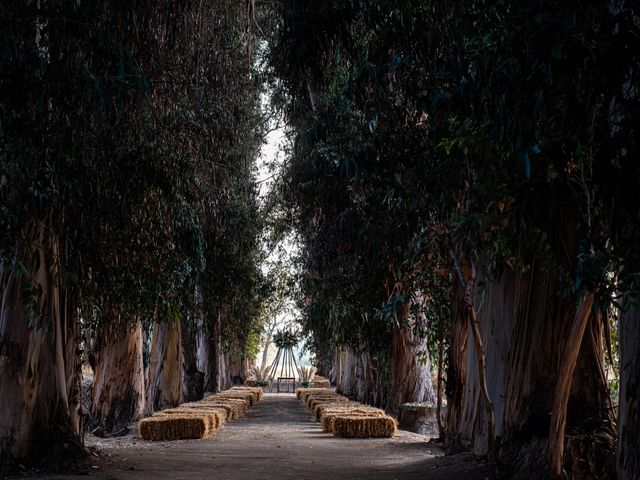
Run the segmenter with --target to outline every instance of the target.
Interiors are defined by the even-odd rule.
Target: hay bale
[[[320,376],[315,376],[311,384],[314,388],[328,389],[331,387],[330,380],[324,377]]]
[[[191,408],[200,409],[198,408],[213,409],[221,409],[225,411],[226,415],[226,420],[230,421],[238,418],[243,415],[243,411],[241,406],[232,404],[225,402],[191,402],[180,405],[180,407]]]
[[[317,405],[328,403],[343,403],[350,402],[349,398],[343,397],[311,397],[307,402],[307,407],[312,413]]]
[[[255,393],[251,392],[233,391],[228,390],[213,395],[219,398],[225,398],[238,399],[247,401],[249,406],[253,406],[255,402],[255,398],[258,396]]]
[[[385,413],[383,410],[373,407],[356,402],[337,402],[339,403],[327,404],[321,404],[316,406],[312,413],[315,419],[321,422],[323,421],[323,417],[330,413],[345,413],[350,411],[369,412],[373,412],[381,414]]]
[[[302,387],[296,389],[296,397],[298,397],[298,400],[304,401],[308,395],[313,395],[329,393],[336,395],[338,394],[332,390],[327,390],[326,388],[322,388],[308,387],[306,388]]]
[[[264,391],[261,387],[241,386],[235,386],[230,389],[230,391],[247,391],[251,392],[255,394],[255,400],[258,401],[262,400],[264,396]]]
[[[199,439],[208,437],[211,433],[209,426],[210,422],[206,417],[197,415],[177,415],[160,415],[140,420],[139,425],[139,430],[141,438],[154,441],[165,440],[190,439]]]
[[[304,402],[307,394],[312,393],[325,393],[327,389],[321,388],[297,388],[296,391],[296,395],[297,399],[302,401]],[[304,394],[305,398],[302,398]]]
[[[336,418],[343,417],[360,417],[364,418],[371,417],[383,417],[386,415],[384,411],[378,411],[378,412],[371,410],[372,411],[353,409],[352,410],[340,412],[331,412],[323,415],[321,423],[324,431],[329,433],[333,433],[334,429],[335,423]]]
[[[314,406],[318,404],[330,402],[338,403],[350,401],[346,397],[330,396],[309,396],[305,403],[305,407],[310,410],[313,410]]]
[[[214,403],[227,403],[231,405],[236,405],[239,410],[241,416],[247,413],[249,406],[249,401],[244,398],[234,398],[226,396],[222,396],[221,394],[214,394],[200,401],[201,403],[205,403],[209,404]]]
[[[154,415],[164,415],[168,414],[173,415],[201,415],[206,417],[212,421],[211,428],[217,430],[223,426],[227,418],[227,412],[223,409],[204,406],[200,408],[190,407],[185,407],[181,406],[156,412]]]
[[[339,400],[337,401],[316,403],[311,410],[312,416],[319,421],[321,413],[327,409],[344,409],[356,407],[360,407],[365,406],[358,402],[347,400],[345,401]]]
[[[334,398],[339,397],[346,398],[330,390],[322,389],[321,391],[305,392],[301,394],[301,401],[306,404],[310,399],[315,398]]]
[[[242,389],[234,387],[230,389],[219,393],[225,395],[229,394],[230,395],[243,394],[248,396],[251,400],[251,405],[255,404],[255,403],[261,399],[259,392],[253,389]]]
[[[348,416],[337,416],[333,419],[333,423],[332,427],[334,436],[345,438],[390,438],[394,436],[397,428],[395,419],[388,416],[377,417],[365,416]]]
[[[207,431],[217,431],[219,429],[217,416],[215,414],[199,413],[192,413],[188,412],[176,411],[173,409],[168,409],[168,410],[157,412],[153,414],[151,418],[161,417],[166,416],[172,416],[176,415],[181,416],[193,416],[197,417],[204,418],[207,423]]]

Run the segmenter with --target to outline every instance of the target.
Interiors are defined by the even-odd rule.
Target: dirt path
[[[140,440],[136,433],[128,436],[109,439],[87,438],[87,444],[98,447],[102,457],[96,458],[90,476],[97,479],[156,479],[160,478],[187,479],[213,478],[217,480],[264,479],[320,479],[324,480],[343,479],[448,479],[485,479],[489,477],[487,467],[470,456],[443,457],[438,447],[428,443],[426,437],[401,430],[394,439],[339,439],[323,432],[319,423],[315,422],[292,394],[266,394],[265,399],[252,408],[246,416],[228,424],[212,439],[166,442],[151,442]],[[57,476],[45,477],[49,479],[88,478],[85,476]]]

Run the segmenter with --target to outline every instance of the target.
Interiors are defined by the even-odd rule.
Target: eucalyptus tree
[[[439,333],[448,331],[446,441],[451,449],[468,448],[537,472],[549,468],[555,476],[566,468],[572,475],[602,474],[613,451],[615,434],[608,385],[602,373],[608,313],[618,292],[637,298],[638,171],[636,153],[638,57],[632,46],[638,31],[635,6],[557,2],[404,2],[284,2],[280,37],[274,42],[273,65],[291,99],[288,107],[298,138],[280,194],[302,239],[305,259],[304,290],[310,300],[304,321],[307,328],[326,343],[351,344],[378,362],[362,372],[371,385],[385,372],[378,359],[390,356],[393,322],[422,295],[427,316],[435,315]],[[628,428],[623,469],[637,469]],[[572,432],[599,433],[597,437],[571,435],[565,452],[566,425]],[[593,460],[586,470],[579,458],[586,453]],[[628,399],[637,398],[637,389],[630,387]]]
[[[0,268],[0,432],[0,460],[4,469],[15,461],[62,464],[81,455],[84,430],[80,405],[80,346],[91,346],[96,375],[92,412],[94,421],[106,431],[115,431],[141,413],[144,390],[155,405],[161,396],[179,400],[184,380],[181,362],[185,343],[185,321],[192,322],[200,313],[196,290],[217,277],[227,277],[225,294],[204,293],[229,312],[223,323],[229,338],[246,338],[259,308],[259,274],[253,260],[259,227],[250,171],[260,139],[260,120],[256,105],[259,83],[250,71],[246,10],[236,2],[218,3],[215,8],[188,2],[150,4],[113,2],[9,2],[0,5]],[[155,367],[175,379],[170,386],[151,369],[149,379],[142,379],[142,334],[154,326],[156,333],[151,340]],[[80,326],[87,335],[81,344]]]

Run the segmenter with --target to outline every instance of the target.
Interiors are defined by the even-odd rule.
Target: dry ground
[[[423,436],[402,431],[393,439],[339,439],[323,432],[319,423],[315,422],[292,394],[266,394],[265,399],[252,408],[247,416],[227,424],[215,437],[210,439],[166,442],[150,442],[139,439],[136,432],[124,437],[104,439],[88,436],[87,444],[97,447],[100,454],[92,463],[90,477],[97,479],[214,479],[218,480],[263,479],[277,480],[294,479],[378,479],[481,480],[490,478],[488,467],[469,455],[443,456],[439,448]],[[87,478],[87,476],[51,475],[39,478],[56,479]]]

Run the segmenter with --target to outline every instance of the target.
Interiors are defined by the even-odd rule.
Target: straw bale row
[[[140,436],[146,440],[202,439],[215,435],[224,424],[245,414],[250,406],[263,398],[263,390],[259,387],[234,387],[229,390],[208,396],[201,401],[184,403],[176,407],[157,412],[151,417],[142,419],[139,424]]]
[[[347,438],[389,438],[394,436],[397,428],[396,419],[385,414],[383,410],[356,402],[327,389],[314,387],[315,388],[301,388],[296,391],[297,398],[310,410],[314,418],[322,423],[324,431],[331,433],[335,436]]]

